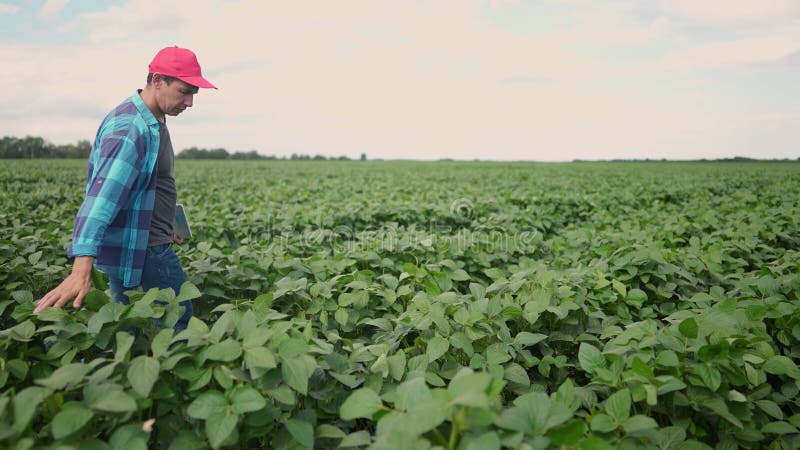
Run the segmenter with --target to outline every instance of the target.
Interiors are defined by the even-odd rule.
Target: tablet
[[[187,219],[184,208],[182,204],[176,204],[175,212],[175,216],[173,222],[173,232],[179,236],[184,239],[191,239],[192,235],[188,220]]]

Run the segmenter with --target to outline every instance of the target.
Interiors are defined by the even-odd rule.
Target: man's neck
[[[148,85],[140,92],[140,96],[145,104],[151,112],[160,123],[165,123],[165,114],[161,111],[156,102],[154,90],[152,86]]]

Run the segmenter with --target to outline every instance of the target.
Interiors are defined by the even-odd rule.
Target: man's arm
[[[37,314],[46,308],[52,306],[60,308],[74,298],[73,307],[77,309],[81,307],[85,296],[91,288],[91,269],[99,247],[108,225],[113,221],[130,195],[142,164],[142,159],[145,152],[144,137],[132,129],[126,136],[114,132],[113,126],[111,131],[99,133],[97,139],[100,156],[97,160],[86,195],[78,213],[73,232],[73,239],[68,252],[70,257],[74,256],[73,272],[59,285],[41,298],[33,312]]]
[[[67,304],[70,300],[74,299],[73,308],[77,309],[82,306],[83,300],[91,287],[91,274],[94,257],[90,256],[79,256],[75,257],[71,274],[55,288],[46,294],[38,303],[33,314],[38,314],[47,307],[54,306],[59,308]]]

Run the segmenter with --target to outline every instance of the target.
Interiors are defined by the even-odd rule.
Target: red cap
[[[202,76],[200,66],[194,53],[188,49],[173,46],[164,48],[156,54],[149,66],[149,73],[160,73],[161,75],[170,76],[181,80],[193,86],[201,88],[217,88]]]

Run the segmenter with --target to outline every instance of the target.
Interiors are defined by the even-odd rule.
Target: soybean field
[[[177,200],[185,206],[194,237],[176,248],[189,280],[179,292],[154,290],[133,294],[130,306],[112,303],[102,273],[93,274],[93,288],[81,310],[52,308],[33,316],[34,302],[70,272],[65,250],[84,191],[87,163],[79,160],[4,160],[0,165],[0,449],[72,449],[331,448],[487,450],[508,449],[797,449],[800,439],[800,162],[611,162],[537,163],[342,161],[176,161]],[[186,330],[175,333],[171,327],[180,315],[179,301],[192,299],[196,313]]]

